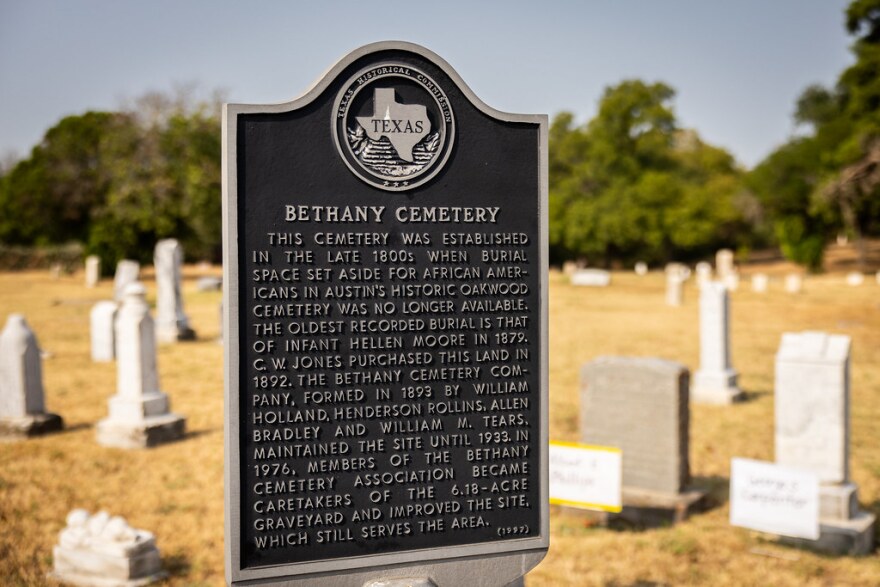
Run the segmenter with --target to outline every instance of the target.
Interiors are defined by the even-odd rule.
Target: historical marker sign
[[[367,46],[347,56],[299,100],[279,105],[227,105],[225,112],[224,206],[225,253],[227,572],[230,582],[311,576],[342,571],[387,576],[430,564],[434,574],[450,558],[460,567],[476,557],[494,557],[499,582],[507,555],[520,574],[538,562],[549,544],[547,504],[547,235],[546,116],[507,115],[482,104],[445,61],[419,46],[394,42]]]

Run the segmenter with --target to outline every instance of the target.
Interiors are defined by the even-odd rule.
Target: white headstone
[[[849,480],[850,396],[849,385],[850,337],[842,335],[831,335],[821,332],[784,333],[776,358],[775,393],[775,440],[776,462],[809,471],[819,479],[820,535],[814,544],[817,549],[839,554],[861,555],[870,553],[873,549],[875,514],[859,510],[857,485]]]
[[[752,276],[751,280],[752,290],[757,293],[763,293],[767,292],[769,283],[769,278],[766,274],[762,273],[757,273]]]
[[[672,272],[666,271],[666,304],[672,306],[681,306],[683,302],[683,290],[684,278],[680,273],[673,271]]]
[[[124,295],[127,286],[138,281],[139,276],[140,266],[137,261],[129,260],[122,260],[118,262],[114,279],[114,300],[120,302]]]
[[[730,273],[734,272],[734,252],[728,249],[722,249],[716,252],[716,272],[718,279],[723,280]]]
[[[712,265],[709,263],[704,261],[696,264],[695,270],[697,282],[699,286],[701,286],[708,282],[712,280],[713,274]]]
[[[634,270],[637,275],[642,276],[646,275],[648,272],[648,265],[644,262],[637,262],[635,265]]]
[[[864,282],[864,274],[860,272],[849,272],[846,277],[846,283],[850,286],[861,286]]]
[[[785,288],[786,292],[791,293],[800,293],[802,290],[802,285],[803,279],[800,274],[788,274],[785,278]]]
[[[61,582],[77,585],[133,587],[147,585],[166,577],[167,573],[162,571],[159,551],[152,533],[130,527],[124,518],[103,512],[91,515],[86,510],[74,509],[67,517],[67,526],[60,532],[58,544],[53,549],[54,569],[49,576]]]
[[[580,269],[571,274],[571,284],[577,286],[600,287],[607,287],[611,281],[611,275],[608,271],[596,269]]]
[[[733,271],[729,272],[724,276],[723,281],[726,289],[730,292],[736,291],[738,288],[740,279],[738,271],[734,269]]]
[[[92,288],[97,286],[100,280],[101,266],[100,257],[93,255],[89,255],[85,261],[85,279],[86,287]]]
[[[672,262],[667,264],[664,269],[665,274],[668,276],[671,274],[676,274],[683,280],[681,281],[685,281],[690,277],[691,273],[690,269],[687,265],[680,263],[676,262]]]
[[[700,369],[694,374],[691,395],[692,400],[698,403],[729,404],[742,398],[742,392],[737,385],[738,374],[732,367],[730,352],[730,318],[729,295],[723,283],[717,282],[710,282],[700,289]]]
[[[114,301],[100,301],[93,306],[90,315],[91,358],[95,362],[112,362],[115,358],[115,319],[117,314],[118,306]]]
[[[156,274],[157,296],[157,316],[156,320],[157,340],[166,343],[196,338],[183,308],[183,299],[181,291],[181,267],[183,258],[181,246],[176,239],[166,239],[159,241],[156,245],[154,255],[154,263]]]
[[[160,391],[156,357],[156,342],[153,322],[145,298],[145,290],[142,284],[135,283],[128,286],[116,319],[117,394],[109,399],[109,416],[97,424],[97,437],[100,444],[125,448],[143,448],[182,437],[186,421],[180,416],[169,412],[168,396]]]
[[[565,275],[571,275],[577,271],[579,267],[577,262],[573,261],[567,261],[563,263],[562,270]]]
[[[22,314],[11,314],[0,336],[0,435],[21,437],[34,435],[60,429],[62,425],[61,418],[54,414],[45,413],[41,352],[34,334]]]
[[[776,358],[775,390],[776,446],[776,461],[782,464],[814,471],[822,482],[840,483],[848,481],[849,395],[849,367],[850,337],[842,335],[830,335],[820,332],[784,333]]]

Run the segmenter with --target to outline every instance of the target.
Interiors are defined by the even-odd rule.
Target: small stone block
[[[59,415],[51,413],[43,413],[41,414],[35,414],[17,418],[6,418],[0,419],[0,437],[21,439],[38,436],[62,430],[63,428],[63,420]]]
[[[857,514],[859,510],[858,503],[858,489],[856,485],[852,483],[844,483],[846,484],[820,485],[820,517],[824,519],[837,519],[848,520]]]
[[[170,413],[161,416],[149,417],[138,423],[114,421],[108,418],[100,421],[97,425],[97,442],[105,446],[128,449],[148,448],[181,439],[185,432],[185,418],[177,414]]]

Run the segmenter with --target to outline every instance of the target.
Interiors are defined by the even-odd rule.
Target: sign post
[[[480,101],[446,62],[421,46],[385,41],[356,50],[336,64],[314,87],[293,102],[276,105],[227,105],[224,111],[224,309],[226,412],[226,580],[232,584],[364,585],[372,581],[418,580],[425,584],[507,585],[541,561],[549,545],[547,391],[547,117],[499,113]]]

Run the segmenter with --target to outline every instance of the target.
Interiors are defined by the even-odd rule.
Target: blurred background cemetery
[[[730,462],[735,456],[774,462],[774,361],[783,333],[813,331],[850,336],[849,473],[863,511],[880,513],[880,190],[880,1],[854,0],[842,7],[841,24],[851,36],[851,61],[830,85],[806,85],[791,107],[795,132],[749,168],[684,124],[676,113],[676,89],[667,82],[632,78],[609,82],[588,121],[566,111],[552,113],[549,132],[550,208],[550,438],[581,442],[581,367],[601,356],[658,357],[685,365],[693,378],[701,365],[699,263],[708,263],[718,278],[717,251],[728,249],[733,266],[728,286],[730,352],[743,398],[733,405],[689,404],[689,465],[692,482],[707,491],[705,509],[679,524],[648,527],[600,524],[570,509],[553,508],[551,549],[544,562],[527,576],[527,585],[870,585],[880,583],[880,562],[875,551],[864,557],[836,556],[781,544],[769,536],[729,525]],[[223,397],[220,298],[220,95],[183,87],[143,94],[119,109],[83,112],[57,120],[28,154],[7,156],[0,164],[0,322],[22,313],[40,344],[45,410],[63,417],[63,431],[0,445],[0,584],[41,585],[52,567],[52,549],[71,509],[105,510],[155,534],[170,586],[223,584]],[[96,303],[117,298],[112,279],[121,260],[135,260],[154,316],[159,295],[154,258],[158,241],[177,240],[185,260],[179,287],[194,340],[167,340],[155,348],[160,390],[170,398],[170,410],[187,418],[183,439],[146,450],[123,450],[95,442],[98,423],[108,416],[108,401],[117,391],[117,364],[94,360],[90,324]],[[572,285],[572,275],[584,268],[601,270],[599,288]],[[87,286],[86,256],[95,256],[101,280]],[[670,281],[670,263],[688,272]]]

